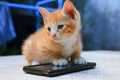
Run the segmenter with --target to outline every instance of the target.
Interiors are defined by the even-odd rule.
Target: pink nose
[[[52,38],[56,39],[54,38],[56,38],[56,34],[52,34],[52,36],[51,34]]]

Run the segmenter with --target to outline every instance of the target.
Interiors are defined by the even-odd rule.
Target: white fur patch
[[[68,64],[68,61],[65,59],[61,59],[59,60],[54,60],[53,63],[54,65],[59,66],[63,66]]]
[[[57,34],[57,27],[51,27],[51,34]]]
[[[67,49],[69,49],[74,45],[77,40],[76,36],[72,35],[74,36],[72,36],[67,39],[63,41],[62,40],[62,45]]]
[[[69,55],[70,57],[73,52],[72,46],[74,45],[77,40],[78,39],[74,36],[71,36],[71,37],[67,39],[64,41],[62,41],[62,45],[63,45],[65,49],[62,53],[62,54],[66,59],[67,57],[68,59]]]

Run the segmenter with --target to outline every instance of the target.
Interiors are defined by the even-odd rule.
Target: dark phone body
[[[75,72],[78,71],[86,70],[90,69],[95,68],[96,64],[96,63],[91,62],[87,62],[87,64],[76,65],[74,64],[68,64],[70,65],[59,67],[61,66],[55,66],[51,64],[45,64],[35,65],[29,66],[25,66],[23,69],[26,73],[39,75],[44,76],[52,77],[64,74],[69,73]]]

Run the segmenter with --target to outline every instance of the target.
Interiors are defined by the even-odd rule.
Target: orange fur
[[[82,47],[81,38],[79,34],[79,30],[81,29],[80,20],[80,16],[78,12],[75,8],[73,4],[68,0],[66,0],[64,4],[64,5],[63,9],[52,12],[47,11],[46,9],[42,8],[39,9],[43,17],[45,25],[44,28],[42,28],[38,31],[30,35],[25,41],[22,47],[22,52],[29,64],[31,65],[33,61],[38,61],[40,63],[51,63],[58,62],[58,66],[60,61],[61,60],[63,59],[68,60],[70,57],[72,62],[73,61],[77,60],[81,57],[80,54],[82,50]],[[63,25],[65,26],[61,29],[58,29],[58,25]],[[52,38],[51,34],[57,34],[56,35],[56,38]],[[50,27],[51,31],[48,31],[48,27],[49,29]],[[52,28],[53,29],[53,33],[52,32]],[[56,63],[55,64],[56,66]]]

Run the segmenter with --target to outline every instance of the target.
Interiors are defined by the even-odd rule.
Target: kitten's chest
[[[64,51],[63,49],[62,55],[67,58],[68,57],[72,55],[70,54],[72,54],[74,50],[73,49],[73,44],[74,46],[77,40],[77,38],[73,36],[74,37],[71,37],[67,39],[63,42],[62,43],[63,47],[64,45]]]

